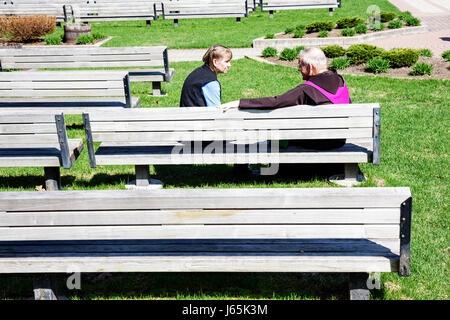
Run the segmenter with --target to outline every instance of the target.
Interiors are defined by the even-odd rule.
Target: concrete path
[[[390,0],[390,2],[402,11],[410,11],[413,15],[421,20],[422,24],[427,26],[429,31],[428,33],[413,35],[407,35],[390,39],[382,39],[369,42],[368,43],[388,50],[394,48],[415,48],[417,49],[426,48],[431,50],[435,56],[440,56],[445,51],[450,49],[450,0]]]
[[[410,11],[413,15],[421,20],[423,25],[427,25],[429,32],[422,34],[400,36],[390,39],[380,39],[368,43],[388,50],[394,48],[415,48],[419,49],[426,48],[431,50],[435,56],[439,56],[445,51],[450,49],[450,0],[391,0],[389,1],[402,11]],[[168,51],[169,61],[173,62],[182,61],[201,61],[206,49],[174,49]],[[253,57],[260,55],[261,51],[251,48],[232,48],[233,55],[233,59],[239,59],[246,56]]]

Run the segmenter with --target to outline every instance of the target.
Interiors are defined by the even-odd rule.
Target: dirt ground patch
[[[424,62],[433,66],[433,72],[431,76],[417,76],[411,75],[411,67],[398,68],[394,69],[390,69],[385,73],[380,73],[377,75],[398,78],[421,79],[450,79],[450,63],[441,57],[420,57],[418,62]],[[353,65],[343,70],[337,71],[341,74],[368,75],[374,75],[374,74],[365,70],[365,63],[360,65]],[[265,60],[269,62],[286,66],[297,68],[298,66],[297,60],[289,61],[280,60],[279,57],[271,57],[265,58],[261,57]],[[329,65],[332,59],[327,59]]]

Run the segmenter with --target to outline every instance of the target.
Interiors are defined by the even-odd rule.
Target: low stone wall
[[[396,37],[403,35],[424,33],[428,32],[428,28],[425,26],[420,26],[416,27],[408,27],[397,29],[375,32],[368,34],[364,34],[351,37],[341,37],[319,38],[300,38],[278,39],[264,39],[264,37],[258,38],[253,41],[253,48],[261,50],[267,47],[273,47],[279,50],[286,48],[294,48],[298,46],[313,47],[322,47],[332,45],[338,45],[343,47],[347,47],[354,44],[359,44],[378,39]]]

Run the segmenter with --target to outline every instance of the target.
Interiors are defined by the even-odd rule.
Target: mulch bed
[[[415,76],[410,74],[411,70],[411,67],[398,68],[394,69],[390,69],[385,73],[380,73],[377,75],[398,78],[421,79],[450,79],[450,63],[445,60],[441,57],[420,57],[418,62],[424,62],[430,64],[434,67],[433,72],[431,76]],[[343,70],[338,70],[338,73],[342,74],[365,75],[374,75],[373,73],[365,71],[365,63],[360,65],[353,65]],[[297,68],[298,66],[297,60],[289,61],[281,60],[277,57],[262,58],[273,63],[291,67]],[[330,64],[332,59],[327,59]]]

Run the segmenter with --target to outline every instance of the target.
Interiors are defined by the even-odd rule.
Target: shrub
[[[357,33],[356,32],[354,29],[349,28],[346,28],[341,31],[341,35],[346,36],[344,37],[353,36]]]
[[[306,26],[302,24],[300,24],[296,26],[295,29],[298,30],[305,30],[306,28]]]
[[[57,45],[61,44],[62,40],[62,36],[57,34],[51,34],[46,36],[45,37],[45,41],[47,45]]]
[[[368,29],[366,25],[364,24],[360,24],[361,25],[357,25],[355,28],[356,33],[361,34],[366,34]]]
[[[358,16],[353,16],[355,17],[344,17],[337,20],[336,23],[337,28],[341,29],[348,28],[352,28],[358,25],[366,23],[364,22],[366,21],[362,18]]]
[[[308,33],[317,32],[324,30],[330,31],[335,27],[335,23],[330,21],[316,21],[306,25],[306,29]]]
[[[403,12],[398,15],[398,19],[404,21],[408,18],[413,17],[411,13],[409,11],[405,11]]]
[[[287,27],[284,32],[285,34],[289,34],[294,33],[292,32],[296,29],[293,27]]]
[[[29,16],[11,16],[7,17],[6,28],[5,32],[10,35],[10,38],[14,41],[23,42],[27,42],[39,39],[40,38],[45,35],[53,33],[55,31],[56,21],[56,17],[52,16],[38,15],[31,15]]]
[[[333,70],[342,70],[350,66],[350,64],[351,64],[349,59],[344,57],[340,57],[333,59],[331,63],[330,64],[330,69]]]
[[[328,31],[324,30],[323,30],[319,32],[318,37],[322,38],[327,37],[328,37]]]
[[[364,44],[356,44],[358,45],[353,45],[348,48],[346,52],[347,56],[350,60],[352,64],[359,64],[364,63],[369,60],[378,57],[382,56],[385,51],[382,49],[372,45]]]
[[[298,56],[297,52],[295,49],[285,48],[280,54],[280,59],[283,60],[291,61],[296,59]]]
[[[386,72],[390,67],[390,62],[382,58],[373,58],[367,62],[366,70],[367,70],[376,74]]]
[[[307,48],[304,46],[298,46],[294,49],[296,52],[298,58],[300,51],[304,50]]]
[[[418,61],[420,53],[418,50],[410,49],[402,49],[396,48],[388,51],[383,54],[383,58],[389,61],[392,68],[410,67]]]
[[[81,44],[94,43],[94,39],[92,35],[88,34],[84,34],[80,36],[76,39],[76,44]]]
[[[408,17],[405,20],[405,24],[406,22],[407,26],[419,26],[421,25],[421,21],[417,18],[413,17]]]
[[[389,28],[392,29],[397,29],[402,28],[403,24],[401,21],[397,20],[394,20],[389,22]]]
[[[413,66],[411,73],[413,75],[431,75],[433,71],[433,66],[429,64],[421,62],[420,62]]]
[[[448,50],[442,53],[442,57],[446,60],[450,62],[450,50]]]
[[[322,50],[327,58],[334,58],[344,56],[346,52],[346,50],[340,46],[336,45],[332,45],[322,48]]]
[[[293,37],[296,38],[301,38],[305,35],[305,31],[301,30],[295,30],[294,33]]]
[[[275,37],[276,36],[272,33],[268,33],[267,35],[266,33],[265,39],[274,39]]]
[[[433,53],[428,49],[424,49],[420,50],[420,56],[428,57],[432,57],[433,55]]]
[[[272,57],[277,55],[277,50],[275,48],[271,47],[267,47],[262,51],[262,55],[265,57]]]
[[[91,33],[94,39],[97,40],[106,38],[107,36],[103,34],[100,32],[93,32]]]
[[[385,24],[381,23],[377,24],[374,24],[370,25],[370,29],[374,31],[381,31],[385,30],[386,27]]]
[[[396,18],[397,14],[393,12],[381,12],[380,15],[381,22],[388,22]]]

